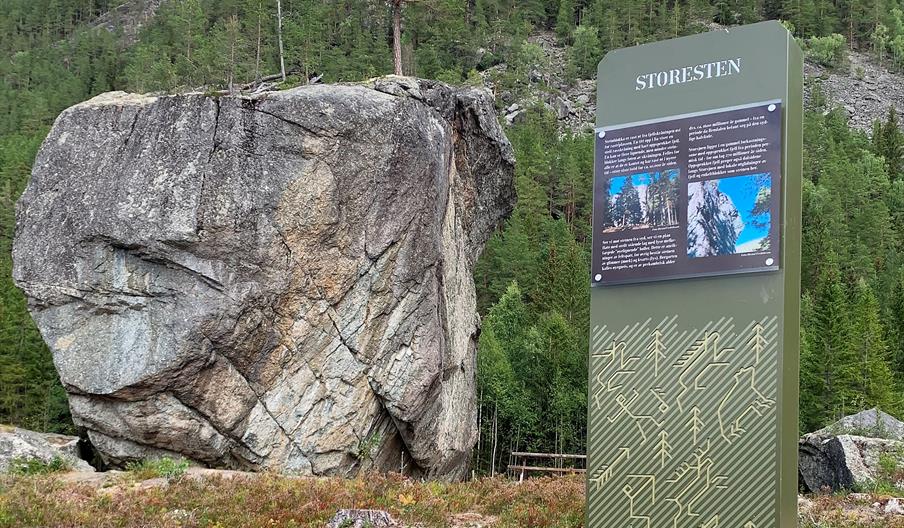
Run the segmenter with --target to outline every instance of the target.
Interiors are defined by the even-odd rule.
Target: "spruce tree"
[[[860,400],[856,410],[877,407],[893,413],[898,412],[896,400],[894,382],[888,359],[888,352],[884,337],[884,331],[880,318],[878,302],[874,293],[865,280],[861,279],[855,283],[851,309],[852,326],[850,340],[856,357],[857,367],[856,393]]]
[[[559,7],[556,19],[556,34],[560,42],[568,44],[572,42],[572,33],[574,30],[575,7],[574,0],[560,0]]]
[[[850,307],[848,301],[848,293],[843,284],[836,256],[832,252],[827,257],[814,296],[812,335],[811,341],[814,358],[818,363],[818,384],[813,395],[819,401],[812,418],[822,426],[832,422],[855,408],[859,399],[857,394],[858,380],[858,360],[851,343]]]
[[[888,343],[890,350],[890,360],[891,366],[899,382],[904,381],[904,273],[899,272],[894,283],[889,299],[888,314],[886,318]]]
[[[881,127],[881,131],[880,138],[878,142],[878,153],[884,158],[886,163],[888,176],[893,182],[902,176],[902,169],[904,169],[904,133],[901,132],[896,110],[894,106],[890,106],[888,111],[885,123]]]

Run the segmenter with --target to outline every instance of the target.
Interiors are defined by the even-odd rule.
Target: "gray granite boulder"
[[[72,470],[86,472],[93,472],[94,468],[90,464],[79,458],[78,437],[49,433],[42,433],[14,427],[0,425],[0,473],[8,472],[15,463],[31,460],[39,460],[45,463],[50,463],[57,459],[63,459]]]
[[[475,348],[478,323],[472,269],[487,239],[514,207],[513,153],[497,122],[491,98],[485,90],[453,88],[441,83],[394,77],[357,85],[314,85],[249,97],[212,97],[199,94],[157,97],[111,92],[67,109],[59,116],[36,159],[31,180],[17,207],[13,276],[28,298],[30,311],[52,352],[77,425],[83,426],[105,461],[116,465],[147,456],[179,455],[209,466],[316,474],[351,474],[367,466],[429,477],[464,477],[476,435]]]
[[[871,409],[844,418],[825,428],[801,437],[799,444],[799,485],[809,492],[849,490],[866,487],[875,482],[881,473],[880,458],[884,456],[895,457],[899,465],[904,464],[904,442],[902,436],[904,425],[893,417],[876,409]]]
[[[818,435],[838,435],[845,434],[876,438],[899,440],[904,440],[904,422],[876,408],[872,408],[852,415],[846,416],[829,426],[812,433]]]

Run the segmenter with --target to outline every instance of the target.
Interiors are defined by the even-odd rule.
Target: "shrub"
[[[574,77],[588,79],[593,78],[596,72],[597,65],[601,57],[601,47],[597,28],[581,24],[574,30],[574,44],[568,50],[568,55],[566,67],[567,72],[566,75],[571,81]]]
[[[380,435],[375,434],[359,440],[358,448],[355,457],[362,461],[367,460],[372,460],[372,459],[380,445],[382,439]]]
[[[818,63],[825,66],[834,68],[840,66],[845,62],[846,56],[846,39],[841,35],[836,33],[831,35],[823,37],[811,37],[805,41],[805,51],[807,56]]]
[[[11,474],[24,476],[29,475],[44,475],[52,473],[69,471],[72,465],[64,458],[57,456],[49,461],[33,457],[17,457],[11,460],[8,472]]]

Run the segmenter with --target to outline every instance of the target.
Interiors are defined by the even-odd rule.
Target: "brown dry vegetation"
[[[826,495],[810,496],[811,504],[800,512],[800,528],[904,528],[904,515],[887,515],[883,513],[884,506],[890,497],[877,494],[851,494],[849,495]]]
[[[395,475],[372,475],[352,480],[333,478],[290,478],[273,475],[220,477],[214,476],[194,477],[190,474],[171,483],[159,478],[138,483],[127,473],[106,481],[73,481],[61,475],[22,477],[0,477],[0,527],[40,526],[45,527],[323,527],[339,508],[372,508],[386,510],[407,527],[479,527],[490,523],[494,527],[583,527],[584,484],[581,478],[537,479],[519,484],[496,478],[456,484],[414,482]]]
[[[352,480],[336,478],[295,478],[275,475],[209,471],[193,469],[176,479],[153,478],[144,480],[139,471],[116,474],[57,474],[37,476],[0,476],[0,527],[319,527],[323,527],[339,508],[372,508],[388,511],[407,528],[522,528],[539,527],[576,528],[584,526],[584,484],[581,477],[531,479],[520,484],[499,478],[452,484],[411,481],[397,475],[372,475]],[[872,494],[813,496],[801,514],[801,528],[904,528],[904,516],[881,514],[888,497]]]

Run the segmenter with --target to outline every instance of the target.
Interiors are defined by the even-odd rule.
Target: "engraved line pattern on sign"
[[[648,353],[647,359],[652,359],[654,363],[654,376],[659,377],[659,365],[660,361],[665,359],[664,347],[662,343],[662,333],[661,329],[657,328],[653,331],[651,342],[648,348],[649,355]]]
[[[771,317],[739,323],[729,316],[704,324],[702,328],[679,327],[679,316],[673,315],[654,322],[652,318],[620,328],[597,326],[591,331],[589,444],[588,449],[588,528],[643,527],[703,528],[765,526],[775,523],[774,514],[777,426],[774,412],[778,387],[778,317]]]
[[[626,447],[619,448],[619,456],[609,464],[601,468],[594,477],[590,479],[597,489],[608,481],[612,477],[613,469],[615,466],[624,460],[630,458],[630,449]]]
[[[719,528],[719,517],[720,516],[716,515],[704,524],[701,525],[701,528]]]

